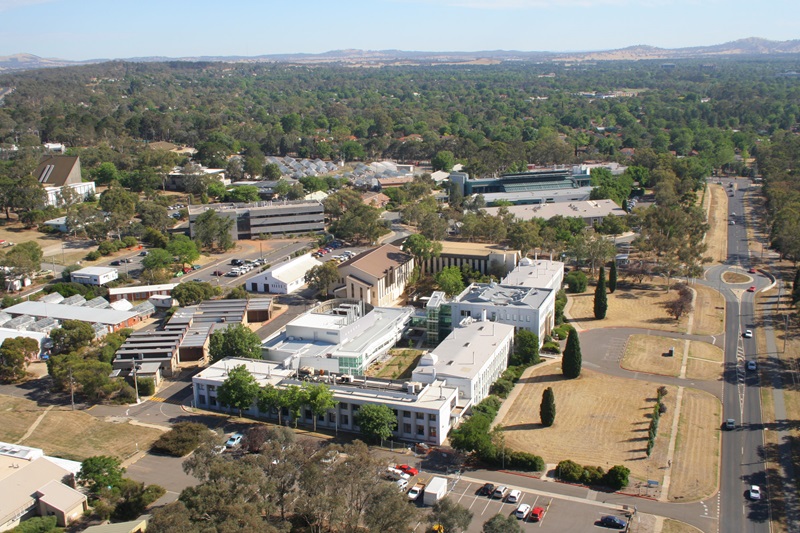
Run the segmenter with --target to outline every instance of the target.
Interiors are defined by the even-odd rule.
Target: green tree
[[[169,242],[167,246],[167,251],[175,257],[179,259],[177,260],[184,266],[197,260],[200,256],[196,243],[187,236],[185,235],[175,235]]]
[[[62,529],[57,527],[57,521],[56,516],[50,515],[49,516],[29,518],[23,521],[10,532],[15,533],[42,533],[59,532],[63,531]]]
[[[431,160],[431,164],[434,171],[438,171],[440,170],[448,172],[452,170],[452,169],[455,164],[455,155],[450,151],[444,150],[436,153],[436,154]]]
[[[527,366],[530,365],[539,364],[540,360],[539,353],[539,336],[530,331],[521,329],[515,333],[514,345],[515,359],[515,363]]]
[[[225,193],[225,202],[231,202],[246,203],[258,201],[260,199],[258,187],[250,185],[235,186],[231,191]]]
[[[282,175],[280,169],[278,165],[274,163],[269,163],[264,166],[263,175],[264,179],[271,181],[275,181],[280,180]],[[287,190],[282,193],[282,195],[286,194]],[[286,183],[285,181],[282,183]]]
[[[120,240],[122,229],[128,227],[136,212],[137,196],[127,191],[119,186],[111,186],[100,195],[100,208],[108,214],[106,224],[108,228],[112,233],[116,233]]]
[[[599,320],[604,319],[606,316],[608,305],[606,289],[605,270],[602,265],[599,270],[599,275],[597,284],[595,290],[593,306],[594,314],[595,318]]]
[[[368,532],[402,533],[412,531],[419,518],[419,510],[414,506],[409,506],[408,499],[404,493],[397,491],[395,487],[388,484],[383,483],[377,487],[371,500],[364,510],[363,519]]]
[[[308,386],[308,404],[313,416],[313,427],[315,432],[317,428],[317,420],[320,415],[324,415],[328,410],[334,408],[337,403],[329,387],[323,383],[319,383]]]
[[[138,215],[143,226],[147,228],[156,231],[163,232],[174,225],[174,220],[170,218],[166,207],[151,201],[141,201],[137,207]]]
[[[397,425],[397,420],[393,411],[386,404],[367,404],[362,405],[354,417],[354,421],[359,427],[362,433],[369,440],[376,443],[390,438]]]
[[[125,469],[121,467],[119,460],[113,457],[100,455],[87,458],[81,464],[81,468],[78,474],[77,478],[80,483],[88,488],[91,493],[96,494],[102,490],[108,488],[113,488],[119,486],[122,482]]]
[[[272,384],[268,384],[261,388],[256,401],[259,411],[263,413],[270,413],[273,409],[277,411],[278,417],[278,424],[282,425],[281,401],[282,391],[277,389]]]
[[[617,284],[617,267],[616,260],[613,260],[611,264],[609,275],[608,291],[613,294],[615,292]]]
[[[440,525],[443,529],[444,533],[460,533],[466,530],[469,526],[473,517],[473,513],[466,508],[454,502],[448,498],[444,498],[436,503],[432,508],[428,518],[428,522],[433,525]]]
[[[566,275],[564,279],[570,293],[581,293],[586,290],[588,283],[587,276],[582,272],[577,270],[573,270]]]
[[[250,374],[245,365],[238,365],[228,371],[228,376],[225,380],[218,388],[217,399],[221,404],[238,410],[240,418],[242,415],[242,411],[250,408],[258,396],[260,388],[254,377]]]
[[[71,352],[89,344],[94,338],[94,331],[89,323],[76,320],[63,320],[61,327],[53,329],[49,334],[53,342],[53,351],[57,354]]]
[[[327,261],[322,264],[313,267],[307,272],[304,277],[305,282],[313,289],[317,291],[322,291],[324,296],[328,295],[330,286],[339,280],[340,276],[336,265],[334,261]]]
[[[11,382],[17,381],[25,377],[27,362],[36,357],[39,353],[40,349],[38,341],[34,339],[25,337],[6,338],[0,347],[0,381]]]
[[[188,281],[180,284],[174,288],[171,294],[178,302],[181,307],[200,304],[203,301],[208,300],[220,294],[221,288],[212,286],[209,282],[200,282]]]
[[[228,217],[219,215],[214,209],[209,209],[198,216],[194,223],[194,232],[195,238],[202,248],[218,248],[222,250],[227,250],[233,247],[233,239],[230,232],[234,229],[235,221]]]
[[[435,276],[435,280],[439,288],[449,296],[457,295],[463,291],[465,287],[460,268],[456,266],[451,266],[443,269]]]
[[[155,248],[150,250],[147,256],[142,259],[142,268],[148,270],[152,270],[172,268],[174,264],[174,256],[166,250],[159,248]]]
[[[793,304],[797,304],[800,300],[800,267],[796,271],[794,279],[792,286],[792,291],[791,296]]]
[[[232,324],[221,330],[214,331],[210,337],[209,344],[209,353],[213,363],[227,357],[238,357],[254,359],[261,359],[262,355],[261,344],[260,338],[246,326],[242,324]]]
[[[615,490],[619,490],[627,486],[628,487],[630,470],[626,467],[621,465],[615,465],[604,475],[603,481],[605,485]]]
[[[576,330],[572,327],[569,332],[565,349],[562,356],[562,372],[565,377],[569,379],[574,379],[580,376],[582,363],[582,357],[579,338]]]
[[[291,415],[295,428],[297,426],[302,414],[302,408],[309,403],[309,393],[308,389],[305,385],[301,387],[294,385],[290,385],[281,392],[281,403],[283,407],[286,407]]]
[[[484,523],[482,531],[485,533],[521,533],[522,529],[519,524],[517,519],[513,514],[509,515],[498,513]]]
[[[551,387],[547,387],[543,393],[540,409],[540,417],[542,425],[546,427],[551,427],[555,421],[556,413],[556,409],[554,393]]]
[[[403,244],[403,250],[411,254],[415,259],[415,263],[419,268],[423,262],[434,257],[438,257],[442,250],[442,244],[439,242],[434,242],[419,234],[413,234],[407,238]]]
[[[93,180],[100,184],[104,185],[112,182],[118,179],[118,171],[113,162],[103,162],[89,173]]]

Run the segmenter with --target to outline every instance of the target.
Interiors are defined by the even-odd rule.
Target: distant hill
[[[444,52],[385,50],[376,51],[351,49],[330,51],[317,54],[296,53],[253,56],[203,56],[172,58],[159,56],[126,58],[121,60],[135,62],[195,61],[222,62],[262,62],[308,64],[346,64],[354,66],[450,64],[489,64],[507,61],[592,61],[615,60],[663,60],[736,56],[782,56],[800,54],[800,40],[774,41],[758,38],[748,38],[717,45],[669,49],[640,45],[615,50],[570,52],[524,51],[508,51],[504,50],[465,52]],[[94,59],[82,61],[73,61],[54,58],[43,58],[30,54],[21,53],[10,56],[0,56],[0,72],[26,70],[105,62],[110,59]]]

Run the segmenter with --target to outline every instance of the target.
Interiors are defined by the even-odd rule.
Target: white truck
[[[426,485],[423,483],[417,483],[411,488],[407,494],[409,501],[416,501],[424,492]]]
[[[423,503],[427,506],[432,506],[445,497],[447,493],[448,484],[446,478],[436,476],[432,478],[425,487],[423,495]]]

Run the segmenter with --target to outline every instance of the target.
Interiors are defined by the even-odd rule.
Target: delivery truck
[[[447,479],[439,476],[432,478],[425,487],[423,497],[423,501],[424,505],[429,506],[435,505],[439,501],[444,498],[447,493]]]

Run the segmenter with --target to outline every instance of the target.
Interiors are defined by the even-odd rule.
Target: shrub
[[[152,396],[155,392],[155,381],[151,378],[137,378],[138,389],[140,396]]]
[[[597,485],[602,483],[604,478],[605,473],[602,467],[596,466],[585,466],[581,478],[581,483],[588,485]]]
[[[580,482],[582,478],[584,469],[582,466],[570,460],[564,460],[559,462],[556,469],[556,476],[560,479],[564,481],[576,483]]]
[[[619,490],[627,486],[629,482],[629,477],[630,471],[628,468],[621,465],[614,465],[605,475],[603,479],[603,484],[615,490]]]
[[[516,366],[511,366],[506,369],[502,374],[501,378],[516,383],[520,378],[526,367],[520,365]]]
[[[105,256],[109,255],[117,251],[117,249],[113,241],[104,241],[100,243],[97,251],[101,254]]]
[[[571,325],[567,323],[565,323],[553,329],[553,334],[557,335],[559,339],[566,339],[571,329],[573,329]]]
[[[513,382],[503,378],[500,378],[493,383],[490,389],[490,393],[495,394],[502,398],[506,398],[514,386]]]
[[[171,455],[177,457],[182,457],[188,454],[200,445],[203,436],[208,432],[208,428],[202,424],[190,422],[182,422],[173,426],[171,430],[160,437],[153,445],[153,450]]]
[[[571,293],[581,293],[585,291],[588,285],[588,280],[586,275],[582,272],[577,270],[571,272],[565,276],[564,280],[568,287],[568,291]]]
[[[95,261],[101,258],[101,253],[97,251],[91,251],[86,255],[85,259],[89,261]]]
[[[123,381],[120,386],[113,401],[118,404],[128,404],[132,403],[136,401],[135,391],[134,388]]]
[[[12,533],[47,533],[53,531],[63,531],[59,528],[57,528],[57,521],[55,516],[46,516],[42,517],[36,517],[30,518],[20,523],[17,527],[12,530]]]
[[[127,236],[122,239],[122,244],[123,242],[124,246],[130,248],[138,245],[138,241],[135,237],[131,236]]]
[[[473,409],[473,413],[481,413],[489,415],[492,420],[495,417],[499,410],[502,403],[498,397],[494,396],[488,396],[477,405]]]
[[[17,304],[23,301],[19,298],[13,296],[7,295],[2,298],[0,302],[0,307],[5,308],[10,307]]]
[[[557,341],[551,341],[545,343],[542,347],[542,352],[556,353],[557,354],[561,352],[560,346]]]
[[[530,453],[517,451],[506,451],[505,463],[508,468],[512,468],[518,470],[534,472],[540,472],[545,470],[546,466],[542,457]]]

